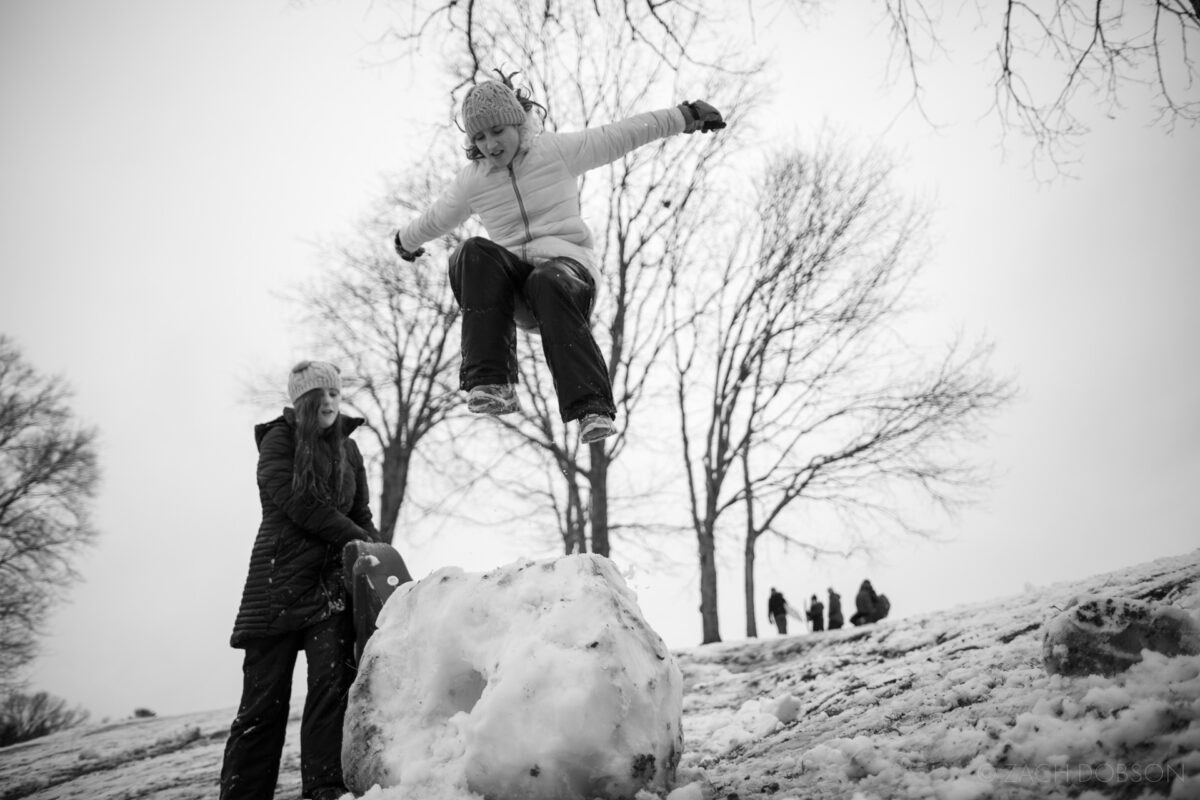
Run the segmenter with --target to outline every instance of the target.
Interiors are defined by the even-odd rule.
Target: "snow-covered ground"
[[[1168,602],[1200,617],[1200,550],[1071,584],[1034,588],[1017,597],[859,628],[711,645],[675,653],[685,681],[683,718],[685,745],[678,786],[668,800],[775,800],[923,798],[946,800],[1025,798],[1169,797],[1178,800],[1200,798],[1200,656],[1162,657],[1151,653],[1126,673],[1113,677],[1065,678],[1047,675],[1041,664],[1041,625],[1075,595],[1094,592]],[[0,800],[16,798],[109,800],[144,797],[173,799],[214,797],[224,739],[233,711],[90,725],[0,751]],[[277,797],[299,798],[297,719],[293,718]]]

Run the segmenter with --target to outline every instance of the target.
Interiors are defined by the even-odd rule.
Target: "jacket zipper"
[[[525,238],[521,248],[521,256],[523,260],[527,260],[527,252],[526,247],[531,238],[530,223],[517,182],[512,162],[507,167],[522,219],[525,232]]]

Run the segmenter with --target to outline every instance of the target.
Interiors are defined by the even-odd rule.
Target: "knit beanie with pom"
[[[478,84],[469,91],[464,99],[462,109],[463,125],[468,138],[472,139],[480,132],[491,127],[508,124],[519,125],[525,122],[526,114],[514,92],[502,82],[493,80]]]
[[[293,404],[307,392],[317,388],[327,388],[341,390],[342,386],[339,367],[327,362],[313,361],[302,361],[292,368],[288,382],[288,392],[290,399]]]

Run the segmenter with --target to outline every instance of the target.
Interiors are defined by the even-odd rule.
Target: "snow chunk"
[[[744,702],[732,717],[724,720],[706,738],[704,748],[707,753],[719,756],[727,755],[740,747],[759,740],[782,728],[784,721],[795,720],[799,705],[793,696],[785,695],[773,700],[750,699]]]
[[[764,710],[773,715],[782,723],[786,724],[796,720],[800,707],[799,701],[792,694],[784,694],[765,704],[764,705]]]
[[[870,738],[863,736],[849,738],[836,738],[808,750],[802,757],[803,771],[820,770],[841,771],[850,781],[857,781],[869,775],[876,775],[889,767],[889,761]]]
[[[702,785],[698,782],[693,782],[672,791],[668,794],[666,800],[704,800]]]
[[[1200,654],[1200,625],[1185,611],[1169,605],[1119,597],[1094,596],[1075,599],[1066,610],[1049,621],[1044,629],[1043,654],[1046,671],[1063,675],[1116,674],[1141,660],[1143,650],[1150,650],[1170,656]]]
[[[516,563],[481,575],[445,568],[418,582],[402,585],[381,611],[377,631],[366,646],[346,717],[343,759],[348,786],[361,794],[375,785],[398,788],[395,797],[450,798],[472,797],[570,800],[631,797],[644,790],[663,794],[672,784],[682,749],[682,676],[661,638],[644,621],[634,596],[609,560],[589,553],[545,561]]]

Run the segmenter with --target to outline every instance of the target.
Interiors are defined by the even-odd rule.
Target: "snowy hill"
[[[1047,676],[1041,665],[1041,624],[1077,594],[1096,592],[1171,603],[1200,618],[1200,550],[1075,583],[1032,589],[1017,597],[859,628],[705,646],[675,653],[685,678],[684,713],[685,754],[680,769],[680,786],[670,800],[862,798],[928,798],[970,800],[974,798],[1141,797],[1200,798],[1200,656],[1168,658],[1149,653],[1143,662],[1116,678]],[[232,709],[200,714],[91,725],[0,750],[0,799],[110,800],[144,797],[172,800],[212,798]],[[293,717],[277,798],[299,798],[298,718]]]

